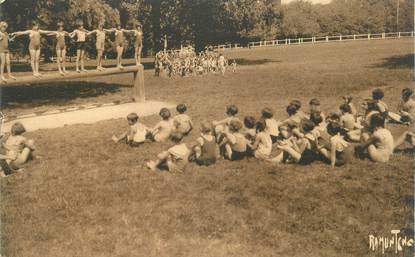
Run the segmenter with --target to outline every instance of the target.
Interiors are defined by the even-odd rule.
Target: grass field
[[[28,135],[36,140],[41,159],[36,159],[26,167],[26,172],[1,180],[1,251],[6,257],[109,256],[215,256],[285,256],[289,257],[352,256],[413,256],[413,248],[397,255],[389,251],[384,255],[369,250],[368,235],[390,236],[391,229],[400,229],[405,236],[414,237],[414,197],[413,156],[397,153],[388,164],[379,164],[359,160],[343,168],[332,169],[320,162],[307,167],[288,165],[273,166],[251,159],[233,163],[222,161],[212,167],[202,169],[191,164],[183,175],[148,171],[143,166],[145,160],[152,158],[170,144],[149,144],[139,148],[132,149],[124,145],[113,145],[110,136],[127,128],[126,122],[120,119],[106,121],[91,125],[79,125],[50,130],[42,130]],[[385,101],[395,110],[401,89],[413,85],[413,40],[356,42],[321,45],[295,46],[226,52],[229,57],[238,59],[240,64],[237,73],[223,76],[213,74],[202,77],[176,78],[154,78],[151,70],[146,71],[145,81],[148,99],[188,104],[189,112],[197,127],[187,142],[196,138],[200,121],[223,118],[226,104],[235,103],[240,109],[240,115],[258,115],[262,107],[271,107],[280,119],[286,118],[284,108],[291,99],[301,99],[306,111],[309,98],[320,98],[324,111],[334,110],[341,102],[341,96],[348,94],[354,95],[356,104],[370,95],[372,89],[380,87],[386,91]],[[122,76],[58,85],[4,89],[2,93],[3,111],[7,113],[22,113],[40,109],[96,102],[106,102],[126,98],[130,93],[130,76]],[[153,125],[159,118],[155,116],[143,118],[144,124]],[[396,138],[405,128],[397,126],[389,126]]]

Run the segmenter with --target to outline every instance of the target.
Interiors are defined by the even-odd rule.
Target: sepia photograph
[[[415,250],[415,139],[414,0],[0,0],[0,257],[413,257]]]

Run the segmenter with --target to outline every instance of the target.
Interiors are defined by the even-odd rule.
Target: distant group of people
[[[278,121],[270,108],[263,108],[259,117],[245,116],[242,121],[238,116],[240,110],[234,105],[227,106],[225,119],[218,121],[202,121],[198,137],[191,145],[182,142],[195,128],[185,104],[179,104],[176,108],[177,114],[173,118],[169,109],[163,107],[159,113],[161,120],[153,127],[149,127],[140,122],[139,117],[135,112],[127,116],[129,128],[125,133],[111,138],[116,143],[124,142],[132,147],[146,147],[146,143],[172,141],[174,145],[161,153],[153,160],[145,164],[151,170],[167,170],[182,173],[189,162],[194,162],[198,165],[207,166],[215,164],[219,159],[237,161],[246,158],[253,158],[270,163],[296,163],[302,165],[308,165],[316,161],[323,161],[335,168],[349,163],[356,157],[383,163],[388,162],[395,149],[405,143],[415,147],[415,133],[414,129],[415,113],[415,103],[412,89],[404,88],[396,113],[391,111],[383,100],[384,94],[381,89],[375,89],[372,93],[372,98],[364,100],[360,113],[353,103],[351,96],[345,96],[338,109],[326,116],[320,109],[320,100],[310,99],[308,113],[302,112],[302,102],[293,99],[286,108],[288,118]],[[26,130],[22,123],[18,122],[12,125],[10,133],[0,135],[0,166],[6,176],[20,170],[23,164],[30,160],[35,149],[34,141],[23,136]],[[393,123],[410,127],[395,139],[386,127],[386,123]]]
[[[168,77],[177,76],[181,76],[181,77],[193,75],[201,75],[209,73],[219,73],[224,75],[227,69],[231,66],[232,72],[236,72],[237,64],[235,59],[229,65],[229,60],[222,54],[212,51],[207,48],[199,53],[196,53],[193,47],[189,46],[177,51],[161,51],[156,54],[155,59],[155,76],[160,76],[161,72],[164,72]]]
[[[284,163],[296,163],[302,165],[308,165],[316,161],[323,161],[334,167],[341,166],[351,162],[353,158],[367,158],[375,162],[387,163],[395,149],[406,142],[415,147],[415,133],[413,123],[415,119],[415,103],[412,89],[407,88],[402,91],[402,97],[397,113],[391,112],[388,107],[383,101],[384,94],[381,89],[377,89],[372,92],[372,98],[364,101],[362,105],[362,112],[358,112],[352,101],[352,96],[345,96],[338,110],[326,116],[320,109],[320,101],[312,98],[309,103],[309,113],[302,112],[302,103],[297,100],[292,100],[286,108],[288,116],[285,120],[278,121],[270,108],[264,108],[259,118],[250,116],[244,117],[243,121],[238,117],[239,109],[234,105],[229,105],[226,109],[226,116],[223,120],[210,122],[206,121],[201,122],[199,138],[191,144],[181,143],[182,139],[191,133],[194,126],[190,117],[186,113],[188,108],[183,104],[177,105],[177,115],[173,117],[168,109],[164,108],[160,110],[161,121],[151,128],[141,123],[137,114],[133,113],[126,117],[131,129],[119,136],[113,136],[114,142],[123,142],[133,146],[146,147],[142,144],[149,142],[165,142],[170,140],[176,144],[160,154],[155,159],[146,163],[147,167],[152,170],[164,169],[175,172],[182,172],[189,162],[194,162],[198,165],[212,166],[219,159],[237,161],[246,158],[255,158],[259,160],[275,164]],[[395,140],[385,124],[389,122],[411,127]]]
[[[123,29],[120,25],[115,28],[105,29],[103,23],[99,24],[97,29],[90,31],[86,30],[82,21],[77,21],[77,28],[71,33],[65,31],[63,22],[58,22],[56,31],[52,31],[40,30],[38,23],[33,23],[32,28],[29,30],[11,33],[7,33],[8,23],[3,21],[0,24],[0,59],[1,63],[0,72],[0,79],[4,82],[8,82],[3,72],[7,67],[8,79],[17,80],[11,73],[9,42],[14,40],[17,37],[26,35],[30,38],[29,49],[32,70],[35,77],[41,77],[42,75],[39,70],[41,47],[41,36],[51,36],[56,37],[56,45],[57,65],[60,73],[63,77],[68,73],[65,66],[66,52],[67,48],[66,41],[66,37],[73,39],[77,49],[76,66],[76,72],[86,72],[84,61],[86,44],[88,37],[94,35],[95,37],[97,56],[97,70],[100,71],[104,70],[103,63],[103,53],[105,49],[106,35],[113,33],[115,36],[115,43],[117,54],[117,67],[123,70],[122,61],[122,56],[127,42],[125,35],[130,34],[134,35],[135,57],[137,65],[141,63],[141,57],[143,34],[141,25],[139,23],[134,30]]]

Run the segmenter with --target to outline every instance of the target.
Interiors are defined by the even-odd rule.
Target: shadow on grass
[[[269,63],[278,63],[282,61],[278,61],[265,58],[267,59],[263,59],[253,60],[242,58],[238,58],[240,59],[235,59],[238,65],[261,65]],[[231,58],[229,62],[231,64],[233,61]]]
[[[47,105],[66,105],[68,102],[77,98],[93,98],[101,95],[114,94],[122,90],[120,89],[127,86],[116,84],[111,84],[96,82],[72,81],[70,82],[61,82],[53,83],[53,85],[37,84],[39,85],[7,87],[3,88],[2,87],[0,103],[2,108],[11,107],[18,105],[29,105],[32,107]]]
[[[379,64],[376,64],[375,67],[379,68],[398,69],[412,69],[414,66],[414,61],[415,55],[413,54],[406,54],[408,55],[392,56],[394,57],[385,58],[383,62]]]

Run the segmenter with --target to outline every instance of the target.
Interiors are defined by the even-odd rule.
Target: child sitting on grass
[[[301,165],[308,165],[317,160],[318,156],[316,152],[317,140],[312,133],[315,126],[314,123],[306,119],[302,124],[301,130],[304,135],[304,137],[296,140],[292,145],[287,144],[283,145],[279,144],[276,146],[283,151],[293,160],[297,163]]]
[[[304,135],[299,129],[299,127],[303,120],[305,120],[303,114],[302,114],[298,112],[298,107],[295,105],[291,104],[287,106],[286,111],[289,116],[283,123],[283,124],[288,126],[293,134],[299,138],[303,137]]]
[[[242,127],[242,123],[237,119],[232,119],[229,125],[229,131],[224,131],[224,138],[223,142],[225,149],[225,158],[232,161],[242,160],[246,156],[247,146],[247,141],[243,134],[239,133]]]
[[[174,117],[173,119],[174,129],[173,127],[174,133],[173,131],[172,137],[179,137],[177,138],[181,140],[181,139],[189,134],[193,128],[193,124],[189,116],[185,113],[187,110],[187,106],[184,104],[181,104],[177,105],[176,109],[179,114]]]
[[[327,131],[330,136],[330,144],[319,149],[320,152],[326,159],[331,165],[333,167],[345,165],[347,163],[352,159],[353,154],[349,143],[345,141],[344,136],[346,135],[346,131],[337,123],[328,123]]]
[[[367,156],[374,162],[380,162],[384,163],[389,161],[390,157],[392,154],[395,146],[393,137],[390,131],[385,128],[385,118],[381,113],[376,113],[370,117],[370,128],[372,133],[368,139],[360,146],[356,147],[356,151],[359,157],[363,158]]]
[[[398,110],[399,114],[389,112],[389,117],[394,121],[398,123],[410,125],[414,120],[415,118],[415,102],[412,97],[413,95],[413,90],[409,88],[406,88],[402,90],[401,98],[402,98],[398,106]]]
[[[326,118],[324,113],[321,110],[320,106],[320,102],[319,100],[314,98],[315,99],[311,99],[309,103],[310,109],[310,115],[314,113],[318,113],[322,118],[323,121],[321,122],[325,122]]]
[[[213,127],[211,123],[206,121],[202,122],[200,131],[201,133],[200,137],[196,140],[198,144],[193,147],[194,159],[197,165],[204,166],[208,166],[216,163],[217,158],[218,154],[218,147],[215,138],[213,134]]]
[[[344,96],[343,97],[344,104],[348,105],[350,108],[352,115],[357,116],[358,113],[356,108],[352,101],[353,99],[353,97],[348,95]]]
[[[280,149],[280,148],[286,146],[290,147],[294,147],[295,142],[296,140],[294,136],[292,136],[292,134],[289,128],[290,127],[286,125],[283,125],[279,126],[279,135],[276,144],[276,149],[278,150],[275,155],[276,156],[269,159],[267,160],[275,164],[288,161],[289,159],[289,155],[283,153],[285,152]]]
[[[150,139],[151,139],[156,142],[166,142],[170,137],[174,127],[173,120],[171,117],[171,115],[170,111],[166,108],[162,108],[159,113],[159,115],[162,119],[161,121],[157,123],[155,127],[151,130]]]
[[[239,111],[237,106],[233,105],[230,105],[226,107],[226,113],[227,117],[225,119],[218,121],[213,121],[213,125],[217,130],[217,127],[222,126],[224,130],[227,130],[227,128],[230,124],[230,123],[233,119],[237,119],[236,116],[238,112]]]
[[[254,150],[254,154],[255,158],[263,160],[265,160],[269,159],[272,151],[272,145],[273,143],[270,135],[266,130],[266,124],[265,120],[262,119],[256,123],[256,131],[257,133],[255,141],[251,146],[250,144],[250,148]]]
[[[356,122],[356,118],[352,113],[352,111],[349,104],[342,104],[339,108],[341,112],[340,120],[339,120],[341,127],[347,131],[347,138],[351,141],[355,142],[359,142],[360,141],[361,133],[361,129],[362,127]]]
[[[278,140],[277,139],[279,134],[278,126],[281,124],[272,117],[274,116],[272,110],[269,108],[264,108],[262,111],[262,118],[264,121],[266,125],[265,131],[270,135],[273,144],[274,143]]]
[[[170,148],[166,151],[164,151],[157,155],[157,161],[150,161],[145,164],[150,170],[154,171],[161,170],[165,170],[178,173],[184,172],[191,152],[185,143],[178,144],[179,142],[178,138],[173,138],[172,141],[177,144]]]
[[[139,122],[139,116],[135,113],[129,113],[131,114],[127,115],[127,120],[130,127],[128,131],[119,136],[118,137],[114,135],[112,138],[113,141],[117,143],[122,142],[134,147],[134,146],[138,146],[145,142],[146,140],[146,136],[149,131],[149,130],[146,126]]]
[[[5,160],[9,165],[11,169],[18,169],[32,157],[32,154],[35,149],[34,140],[25,138],[23,135],[26,131],[26,130],[22,123],[17,122],[12,125],[11,130],[11,134],[7,137],[3,139],[1,154],[0,158],[4,164]],[[7,167],[4,165],[5,169],[5,173],[10,173],[10,170],[7,171]]]
[[[384,98],[384,94],[383,90],[379,89],[376,89],[372,91],[372,98],[376,105],[379,112],[386,118],[388,117],[388,107],[386,103],[381,100]]]

